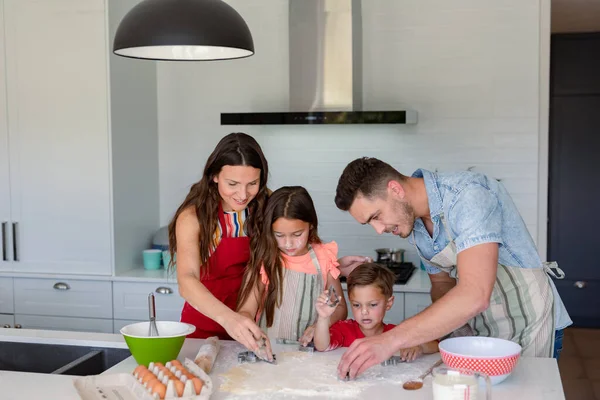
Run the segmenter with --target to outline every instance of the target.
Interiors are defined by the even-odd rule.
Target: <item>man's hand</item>
[[[349,379],[354,379],[359,375],[369,368],[390,358],[395,351],[391,342],[392,337],[384,333],[376,336],[355,340],[342,357],[338,366],[338,374],[341,379],[345,379],[348,374]]]
[[[338,267],[342,275],[346,277],[357,267],[362,264],[367,262],[371,262],[374,260],[370,257],[358,256],[345,256],[337,260],[340,265]]]

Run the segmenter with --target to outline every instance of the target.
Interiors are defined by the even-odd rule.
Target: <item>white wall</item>
[[[221,137],[235,129],[254,135],[263,148],[271,167],[270,188],[286,185],[304,185],[313,196],[319,213],[321,237],[340,243],[340,253],[374,255],[373,248],[391,246],[410,248],[408,242],[394,237],[378,236],[369,228],[356,224],[348,214],[338,211],[333,202],[337,180],[345,164],[359,156],[374,156],[389,162],[406,175],[419,167],[444,170],[465,169],[469,166],[503,180],[535,238],[538,224],[538,147],[540,8],[538,2],[457,0],[450,3],[431,0],[363,0],[364,64],[364,101],[366,109],[396,109],[407,106],[419,111],[419,123],[414,126],[356,126],[220,127],[220,112],[283,110],[288,102],[287,2],[281,0],[231,1],[248,23],[255,39],[256,55],[248,59],[228,62],[198,63],[161,63],[158,68],[159,134],[161,224],[167,223],[189,188],[199,177],[207,156]],[[410,249],[409,260],[417,261],[415,253]]]

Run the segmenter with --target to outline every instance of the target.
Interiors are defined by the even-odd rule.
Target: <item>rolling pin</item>
[[[213,366],[217,356],[220,349],[220,342],[217,336],[207,338],[205,343],[201,346],[195,358],[193,362],[207,374],[209,374]]]

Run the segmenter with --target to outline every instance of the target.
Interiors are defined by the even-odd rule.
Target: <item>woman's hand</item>
[[[355,268],[364,263],[373,262],[373,260],[371,257],[359,256],[345,256],[338,259],[339,266],[338,267],[342,275],[347,277]]]
[[[228,334],[234,339],[256,354],[258,353],[263,340],[265,345],[266,356],[269,361],[273,360],[271,345],[267,336],[256,324],[253,320],[245,316],[233,312],[232,315],[221,324]]]
[[[400,354],[403,360],[407,362],[409,362],[413,361],[419,357],[423,354],[423,350],[422,346],[418,345],[420,346],[416,346],[405,349],[400,350]]]

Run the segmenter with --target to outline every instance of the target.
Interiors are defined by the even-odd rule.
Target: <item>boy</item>
[[[347,278],[347,291],[354,320],[348,320],[338,321],[330,327],[329,320],[336,307],[332,307],[327,304],[327,290],[318,299],[316,305],[318,316],[315,328],[314,339],[315,348],[319,351],[327,351],[342,347],[349,347],[354,340],[377,335],[392,329],[395,325],[383,323],[386,311],[390,310],[394,302],[393,291],[395,276],[389,269],[375,263],[365,263],[354,269]],[[405,361],[412,361],[421,355],[434,353],[438,351],[438,341],[432,341],[418,346],[401,350],[400,354]]]

